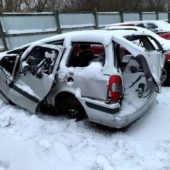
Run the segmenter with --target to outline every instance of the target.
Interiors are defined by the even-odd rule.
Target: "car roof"
[[[71,46],[71,43],[74,42],[95,42],[101,43],[105,46],[106,46],[114,41],[121,44],[126,46],[129,50],[131,53],[138,54],[140,50],[140,52],[144,51],[144,49],[125,38],[126,36],[143,35],[150,35],[142,31],[138,31],[135,26],[133,30],[133,28],[124,30],[125,29],[116,29],[111,31],[105,30],[96,30],[76,31],[63,34],[54,36],[49,38],[44,39],[36,42],[37,43],[48,43],[48,42],[57,40],[64,39],[64,44],[62,44],[66,47]]]
[[[129,21],[121,23],[112,24],[108,25],[108,27],[111,26],[139,26],[140,24],[140,27],[146,27],[148,29],[150,29],[155,32],[170,32],[170,24],[164,20],[143,20],[141,21]],[[148,25],[151,24],[157,27],[153,28],[152,27],[151,25],[150,28],[148,28]]]
[[[141,32],[139,33],[138,31],[131,29],[133,30],[123,30],[119,29],[121,30],[116,30],[110,31],[106,30],[102,30],[76,31],[62,34],[54,36],[37,41],[34,42],[23,46],[19,48],[16,49],[20,49],[23,48],[26,46],[33,46],[40,45],[45,43],[47,44],[51,42],[59,41],[63,40],[63,46],[67,48],[68,47],[72,45],[72,42],[88,42],[101,43],[105,46],[109,45],[113,41],[120,42],[123,44],[125,44],[132,49],[136,49],[140,48],[138,47],[133,43],[126,39],[124,36],[138,34],[138,35],[145,34]],[[52,42],[51,44],[53,44]]]
[[[79,31],[75,31],[67,33],[62,33],[64,34],[57,35],[47,38],[36,41],[30,44],[37,44],[48,43],[63,40],[64,42],[63,46],[64,45],[65,46],[72,45],[69,43],[74,42],[98,42],[104,44],[102,45],[106,45],[111,42],[114,38],[114,37],[118,38],[120,37],[122,38],[127,35],[142,34],[146,34],[141,32],[139,33],[137,30],[133,29],[127,29],[126,31],[123,29],[118,29],[116,30],[111,31],[103,30],[93,30]]]
[[[92,41],[96,42],[98,41],[103,42],[103,44],[107,43],[114,37],[123,37],[129,35],[148,35],[150,34],[146,32],[142,30],[141,30],[137,27],[116,27],[111,30],[113,31],[103,30],[96,30],[76,31],[63,34],[41,40],[39,41],[48,42],[53,40],[66,39],[72,41]]]

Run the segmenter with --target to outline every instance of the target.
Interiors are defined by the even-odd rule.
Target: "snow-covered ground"
[[[91,123],[87,120],[76,122],[65,117],[57,116],[59,117],[32,115],[28,112],[15,106],[7,105],[0,100],[0,170],[170,170],[170,88],[163,88],[162,93],[157,97],[157,101],[153,105],[142,118],[137,121],[124,131],[113,130],[99,126],[95,124]]]

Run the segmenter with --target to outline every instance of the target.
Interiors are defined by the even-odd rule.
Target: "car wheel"
[[[56,107],[57,111],[59,114],[63,114],[68,115],[69,118],[76,119],[76,121],[78,121],[84,119],[86,116],[85,110],[84,109],[80,102],[74,97],[68,96],[70,97],[66,97],[61,103],[61,99],[60,102],[56,102],[58,103]]]
[[[170,86],[170,78],[168,77],[163,84],[165,86]]]

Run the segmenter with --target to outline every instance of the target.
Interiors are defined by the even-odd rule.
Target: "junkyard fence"
[[[133,13],[111,12],[98,12],[96,11],[92,12],[70,13],[58,13],[56,10],[55,12],[37,13],[4,13],[0,14],[0,51],[11,49],[24,44],[32,42],[39,39],[66,32],[74,30],[91,29],[98,29],[109,24],[118,23],[126,21],[145,20],[170,20],[170,12],[151,12]]]

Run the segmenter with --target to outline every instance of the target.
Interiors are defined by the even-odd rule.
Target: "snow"
[[[61,116],[54,117],[46,115],[34,115],[16,106],[9,105],[4,103],[0,100],[0,170],[59,170],[126,170],[154,170],[170,170],[170,135],[169,131],[170,127],[170,116],[169,112],[170,106],[170,88],[163,88],[162,93],[158,95],[157,100],[144,116],[133,124],[127,129],[120,131],[114,129],[110,129],[91,123],[87,120],[77,122],[74,120]]]
[[[79,88],[77,88],[75,94],[75,95],[77,98],[81,98],[81,89]]]
[[[70,25],[61,25],[62,30],[63,29],[67,29],[68,27],[68,29],[75,28],[83,28],[88,27],[92,27],[96,26],[92,23],[88,24],[84,24]]]
[[[141,23],[145,24],[150,23],[155,25],[159,28],[156,29],[160,32],[161,31],[165,32],[166,31],[170,31],[170,24],[162,20],[147,20],[149,21],[146,20],[144,21],[137,21],[135,22],[134,20],[134,24],[137,23],[135,24]]]
[[[49,32],[56,31],[57,28],[49,28],[45,29],[29,29],[15,30],[8,30],[8,34],[19,34],[24,33],[22,34],[27,33],[32,33],[45,32]]]
[[[23,33],[21,34],[28,33],[32,33],[47,32],[53,32],[57,30],[57,28],[55,27],[51,28],[41,29],[29,29],[15,30],[8,30],[8,34],[19,34]],[[88,24],[84,24],[72,25],[61,25],[62,30],[63,29],[67,29],[80,28],[90,27],[94,27],[94,24],[92,23]]]

